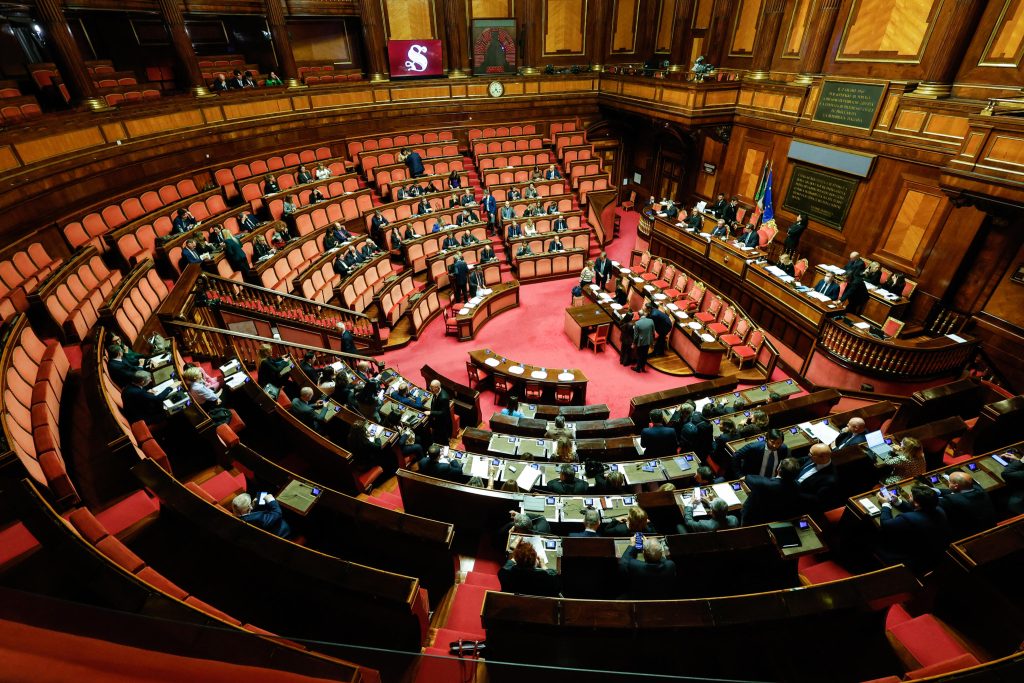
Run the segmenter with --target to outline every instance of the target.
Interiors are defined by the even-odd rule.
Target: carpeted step
[[[461,584],[456,587],[456,593],[445,625],[445,629],[471,634],[484,634],[481,619],[481,610],[485,595],[488,589],[486,587],[467,584]]]
[[[482,586],[489,589],[497,591],[501,590],[500,582],[495,574],[484,573],[477,571],[472,571],[467,574],[465,583],[471,585]]]
[[[371,497],[364,500],[369,503],[381,507],[397,511],[400,511],[398,505],[394,503],[380,498]]]

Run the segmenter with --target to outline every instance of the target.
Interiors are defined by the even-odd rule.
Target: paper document
[[[703,407],[708,404],[712,402],[712,399],[709,397],[698,399],[695,403],[695,412],[699,412],[702,411]]]
[[[704,212],[707,205],[707,201],[701,201],[697,203],[695,208],[699,212]]]
[[[870,324],[866,322],[859,322],[854,324],[854,328],[855,327],[859,329],[870,329]]]
[[[819,422],[811,425],[809,430],[814,437],[824,444],[830,444],[835,441],[840,432],[823,422]]]
[[[481,456],[474,456],[472,461],[470,475],[472,477],[479,477],[483,479],[487,479],[489,475],[489,459]]]
[[[542,497],[535,496],[523,499],[523,512],[533,512],[544,513],[546,506],[545,499]]]
[[[526,466],[516,479],[516,483],[519,488],[525,491],[531,491],[537,482],[541,475],[541,470]]]
[[[641,445],[640,437],[634,437],[634,441],[637,452],[642,456],[645,450]]]
[[[719,484],[715,484],[711,487],[718,497],[726,501],[726,502],[730,507],[742,504],[729,483],[721,483]]]
[[[955,334],[947,334],[946,337],[958,343],[963,343],[967,340]]]

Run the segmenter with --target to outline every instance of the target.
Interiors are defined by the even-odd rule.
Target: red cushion
[[[217,435],[224,444],[226,448],[230,449],[237,445],[240,440],[236,433],[232,430],[230,426],[226,424],[222,424],[217,427],[216,431]]]
[[[468,633],[484,633],[481,621],[481,610],[484,597],[487,591],[487,587],[468,584],[461,584],[456,587],[456,592],[445,628]]]
[[[235,474],[229,471],[225,470],[199,485],[214,499],[218,501],[225,500],[234,496],[246,490],[246,484],[244,476],[240,474]]]
[[[143,490],[139,490],[116,504],[96,514],[96,518],[111,535],[118,535],[133,525],[149,516],[155,515],[160,508],[157,499],[151,497]]]
[[[94,545],[95,547],[107,557],[126,570],[132,573],[139,571],[145,564],[143,560],[117,539],[111,536],[107,536]]]
[[[194,596],[190,596],[184,601],[188,604],[211,616],[219,618],[240,627],[241,622],[237,619],[217,609],[205,602],[199,599]]]
[[[660,280],[655,280],[652,284],[660,289],[663,289],[669,286],[669,282],[665,280],[659,279]]]
[[[179,600],[185,600],[188,594],[178,586],[150,567],[146,566],[135,575],[154,588],[163,592]]]
[[[847,578],[853,575],[842,567],[831,560],[827,560],[800,570],[800,575],[811,585],[819,584],[842,579]]]
[[[847,507],[844,506],[825,511],[824,516],[828,523],[833,526],[838,525]]]
[[[642,279],[649,282],[657,278],[657,276],[652,273],[643,273],[641,276]]]
[[[494,574],[472,571],[467,574],[465,583],[471,585],[482,586],[491,590],[500,591],[500,582],[497,576]]]
[[[712,333],[718,335],[724,335],[728,331],[728,327],[722,323],[718,322],[713,322],[707,325],[707,329]]]
[[[966,653],[956,657],[911,671],[906,674],[906,680],[915,680],[952,672],[981,664],[972,654]]]
[[[664,288],[663,293],[670,299],[674,299],[680,295],[680,293],[677,289],[671,288]]]
[[[706,324],[712,322],[716,320],[716,316],[714,314],[702,311],[696,313],[694,317],[699,321]]]
[[[861,683],[900,683],[901,681],[900,677],[893,675],[880,678],[868,680]]]
[[[730,346],[736,346],[742,343],[742,339],[738,335],[734,334],[724,334],[719,337],[719,341],[726,344]]]
[[[367,470],[356,474],[356,478],[360,486],[364,490],[369,490],[376,479],[383,474],[383,469],[379,466],[375,466]]]
[[[68,520],[81,536],[89,542],[94,544],[109,534],[104,526],[85,508],[80,508],[71,512],[68,516]]]
[[[965,650],[952,636],[942,623],[930,614],[925,614],[895,625],[887,631],[891,637],[895,638],[922,667],[927,667],[965,654]]]
[[[38,543],[28,530],[21,522],[17,522],[0,531],[0,567],[39,547]]]
[[[888,611],[886,617],[886,630],[889,630],[898,624],[911,620],[911,616],[901,604],[898,603],[891,606]]]
[[[733,346],[733,352],[737,355],[744,359],[752,358],[756,356],[756,352],[748,346],[738,346]]]

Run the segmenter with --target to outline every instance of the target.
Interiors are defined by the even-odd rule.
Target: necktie
[[[775,451],[771,450],[765,449],[764,456],[762,460],[760,471],[760,476],[769,476],[769,464],[774,460],[775,456]]]

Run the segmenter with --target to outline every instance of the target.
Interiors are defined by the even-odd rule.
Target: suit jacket
[[[674,203],[670,206],[665,208],[664,211],[668,218],[674,218],[678,216],[679,210],[677,206]]]
[[[759,243],[759,234],[755,231],[751,231],[744,236],[740,241],[744,246],[756,248]]]
[[[736,221],[738,207],[731,204],[727,204],[723,211],[721,217],[725,219],[727,223],[730,223]]]
[[[284,519],[282,509],[277,501],[273,500],[260,505],[255,506],[251,512],[241,516],[244,521],[283,538],[288,538],[291,532],[288,524]]]
[[[781,479],[752,475],[746,477],[745,482],[749,490],[749,494],[743,505],[742,514],[742,524],[745,526],[790,519],[803,513],[799,489],[795,482],[785,482]]]
[[[239,241],[234,238],[224,240],[224,248],[225,256],[229,264],[235,271],[247,271],[249,266],[248,260],[243,250]]]
[[[239,221],[240,228],[244,231],[250,231],[254,230],[259,227],[259,224],[251,214],[249,214],[243,219]]]
[[[869,296],[868,290],[861,279],[856,281],[848,282],[840,301],[848,303],[848,307],[855,309],[859,309],[867,300]]]
[[[691,533],[699,533],[716,531],[722,528],[734,528],[739,526],[739,521],[736,516],[732,514],[728,514],[725,519],[725,525],[720,524],[719,521],[709,516],[696,520],[693,515],[693,505],[687,505],[684,510],[684,526],[687,531]]]
[[[567,484],[559,479],[549,481],[546,487],[552,492],[561,495],[570,495],[587,493],[588,485],[585,479],[575,478],[571,484]]]
[[[654,309],[651,313],[651,319],[654,323],[655,329],[658,335],[661,336],[667,335],[672,330],[673,324],[672,319],[663,311],[659,309]]]
[[[889,506],[882,506],[880,520],[879,554],[885,561],[894,563],[901,562],[913,570],[919,572],[931,568],[943,554],[948,543],[949,527],[945,512],[940,508],[930,512],[913,509],[905,503],[900,506],[901,515],[894,516]]]
[[[512,188],[514,189],[509,190],[506,197],[510,200],[517,200],[522,199],[522,195],[521,191],[516,188]]]
[[[859,258],[855,260],[848,261],[844,268],[846,276],[847,278],[856,273],[862,273],[866,268],[866,264],[863,259]]]
[[[468,231],[464,233],[461,239],[461,244],[464,246],[468,246],[476,243],[477,241],[475,237]]]
[[[839,296],[839,285],[834,281],[828,283],[823,279],[815,285],[814,290],[827,296],[829,299],[834,300]]]
[[[553,253],[563,251],[565,250],[564,246],[559,242],[553,240],[550,244],[548,248],[548,253]]]
[[[424,475],[452,481],[460,481],[464,479],[461,469],[457,465],[455,467],[450,463],[444,463],[432,461],[429,456],[424,456],[418,463],[418,471]]]
[[[507,230],[507,238],[522,237],[522,228],[518,225],[511,225]]]
[[[601,277],[606,276],[610,273],[611,267],[610,259],[603,259],[599,258],[594,261],[594,271],[596,276]]]
[[[676,565],[672,560],[664,559],[657,563],[649,563],[642,557],[635,547],[631,545],[623,554],[619,561],[620,571],[626,578],[627,586],[625,597],[629,599],[668,599],[676,596],[678,589],[676,577]]]
[[[480,256],[481,262],[484,263],[495,259],[496,255],[492,247],[487,246],[481,251]]]
[[[459,243],[452,234],[445,237],[445,238],[442,244],[442,249],[458,248]]]
[[[568,229],[567,221],[563,218],[556,218],[553,224],[553,230],[558,231],[567,231]]]
[[[312,182],[313,178],[307,171],[300,171],[297,175],[297,183],[304,184]]]
[[[659,458],[677,453],[677,440],[675,430],[668,426],[650,426],[641,431],[641,446],[645,449],[644,457],[648,459]]]
[[[710,207],[710,211],[720,218],[722,217],[726,209],[729,205],[727,201],[723,199],[723,200],[716,202],[714,205]]]
[[[779,447],[774,457],[770,457],[766,452],[766,441],[757,440],[742,447],[735,455],[734,467],[738,475],[761,475],[761,467],[765,456],[770,458],[762,476],[773,477],[780,462],[788,456],[788,448],[784,443]]]
[[[838,479],[835,466],[831,464],[818,470],[809,458],[804,458],[801,463],[801,472],[798,476],[798,488],[806,512],[817,513],[837,507],[841,504],[841,497],[837,489]],[[799,479],[809,468],[816,468],[801,483]]]
[[[173,392],[172,388],[167,388],[157,395],[151,394],[147,389],[134,384],[130,384],[123,389],[122,394],[123,413],[129,424],[142,420],[148,423],[154,422],[163,417],[163,401]]]
[[[120,386],[125,387],[131,384],[134,379],[134,373],[139,369],[138,362],[133,363],[123,359],[112,359],[108,361],[108,366],[112,379]]]
[[[545,179],[550,180],[556,179],[560,179],[561,175],[557,169],[549,169],[545,174]]]
[[[425,170],[424,167],[421,155],[416,151],[412,151],[406,157],[404,162],[409,170],[411,175],[415,176],[423,174]]]
[[[972,488],[966,491],[955,493],[948,490],[943,491],[939,499],[939,506],[946,514],[952,535],[950,539],[958,539],[975,534],[995,526],[996,522],[996,513],[992,501],[987,493],[976,481]]]
[[[355,345],[353,334],[350,330],[346,329],[342,332],[341,338],[342,344],[342,352],[356,354],[358,351]]]
[[[685,222],[689,229],[695,232],[701,232],[703,225],[703,219],[701,215],[694,210],[687,218]]]
[[[634,325],[634,344],[639,347],[644,346],[649,346],[653,344],[655,327],[654,321],[650,318],[645,316],[639,319]]]
[[[575,532],[570,532],[569,537],[590,538],[598,538],[603,537],[599,530],[596,531],[588,529],[584,529],[583,531]]]
[[[468,223],[472,223],[479,222],[479,218],[474,212],[470,211],[467,215],[461,214],[457,217],[456,222],[457,225],[462,225]]]
[[[1003,469],[1002,477],[1007,486],[1010,491],[1008,502],[1008,511],[1013,514],[1024,514],[1024,462],[1009,460],[1007,466]]]
[[[518,249],[515,256],[524,256],[533,255],[532,250],[528,244],[522,244]]]
[[[451,397],[443,387],[436,396],[431,400],[430,416],[435,435],[442,438],[446,435],[450,436],[452,431],[451,408]]]
[[[454,271],[456,282],[460,285],[466,285],[468,281],[468,276],[469,272],[468,265],[465,261],[459,260],[454,265]]]
[[[308,426],[314,429],[318,428],[319,417],[318,410],[313,404],[302,400],[301,398],[294,398],[291,402],[291,412],[301,421]]]
[[[712,237],[728,238],[730,233],[728,225],[716,225],[712,232]]]
[[[194,250],[189,248],[184,248],[182,251],[182,257],[186,263],[191,264],[201,263],[202,259],[198,253]]]
[[[866,433],[854,434],[851,432],[846,432],[840,434],[836,439],[834,449],[845,448],[862,443],[866,443]]]
[[[696,412],[691,416],[690,423],[695,427],[695,432],[690,438],[690,446],[702,459],[711,453],[714,447],[714,429],[712,423],[705,418],[700,412]]]
[[[489,213],[493,214],[497,212],[497,204],[496,200],[493,195],[487,194],[482,200],[482,208]]]
[[[790,225],[787,231],[787,235],[785,241],[785,247],[791,249],[796,247],[804,230],[805,230],[807,225],[806,221],[797,221]]]
[[[561,578],[554,569],[528,568],[519,567],[511,558],[499,571],[498,576],[502,592],[550,597],[558,597],[561,591]]]

